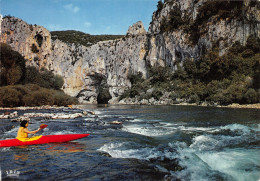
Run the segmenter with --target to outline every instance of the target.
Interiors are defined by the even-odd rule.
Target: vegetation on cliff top
[[[78,31],[70,30],[66,30],[68,31],[52,31],[51,34],[52,39],[54,40],[58,39],[66,43],[71,43],[78,44],[86,46],[90,46],[100,41],[112,40],[119,39],[124,37],[124,35],[92,35]]]
[[[214,47],[196,62],[188,59],[184,62],[183,66],[179,65],[177,70],[174,73],[168,68],[158,66],[150,67],[149,72],[149,78],[146,80],[142,79],[142,74],[140,73],[136,75],[130,74],[128,78],[132,82],[132,87],[121,96],[121,99],[128,97],[132,98],[136,97],[140,100],[153,98],[159,100],[165,92],[170,92],[170,98],[177,103],[180,101],[199,104],[206,101],[213,104],[216,103],[222,105],[234,103],[248,104],[260,102],[260,38],[249,37],[245,46],[243,46],[237,41],[224,56],[219,56],[219,51],[217,47]]]
[[[67,95],[62,91],[60,90],[64,82],[62,77],[58,75],[54,75],[52,72],[45,70],[38,71],[35,67],[26,67],[24,57],[17,52],[12,50],[12,49],[8,44],[0,43],[0,55],[1,59],[0,68],[0,107],[26,106],[54,105],[66,105],[70,104],[77,103],[77,100]]]

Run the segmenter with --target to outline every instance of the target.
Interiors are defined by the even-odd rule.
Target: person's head
[[[26,128],[28,127],[28,121],[27,120],[23,120],[22,122],[21,120],[20,126]]]

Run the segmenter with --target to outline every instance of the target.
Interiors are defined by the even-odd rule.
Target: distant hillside
[[[66,43],[71,43],[78,44],[86,46],[90,46],[100,41],[113,40],[122,38],[125,35],[92,35],[78,31],[72,30],[69,30],[65,31],[52,31],[51,34],[51,38],[54,40],[58,39]]]

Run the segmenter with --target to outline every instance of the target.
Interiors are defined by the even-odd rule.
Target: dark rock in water
[[[101,155],[107,157],[112,157],[109,153],[103,152],[101,152]]]

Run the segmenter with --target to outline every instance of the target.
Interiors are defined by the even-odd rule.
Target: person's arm
[[[41,128],[36,129],[38,130],[32,131],[27,130],[29,129],[24,129],[24,132],[30,134],[34,134],[41,130]]]

